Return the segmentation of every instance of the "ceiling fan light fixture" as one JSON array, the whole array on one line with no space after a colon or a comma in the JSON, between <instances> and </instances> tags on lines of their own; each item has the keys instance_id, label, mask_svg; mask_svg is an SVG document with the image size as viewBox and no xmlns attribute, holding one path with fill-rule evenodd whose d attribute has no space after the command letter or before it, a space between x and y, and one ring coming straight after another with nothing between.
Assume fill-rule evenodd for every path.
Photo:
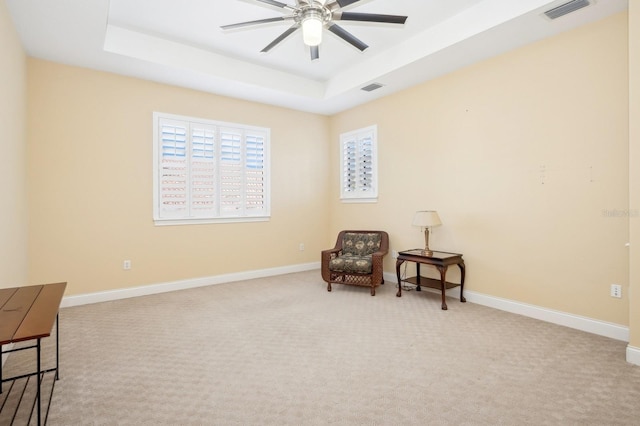
<instances>
[{"instance_id":1,"label":"ceiling fan light fixture","mask_svg":"<svg viewBox=\"0 0 640 426\"><path fill-rule=\"evenodd\" d=\"M319 46L322 42L323 33L326 29L344 41L362 52L367 49L368 45L340 26L335 22L344 21L369 22L374 23L404 24L408 16L390 15L369 13L343 12L341 8L358 3L363 0L296 0L294 5L275 0L253 0L261 3L277 7L290 14L281 16L236 23L222 26L223 30L232 29L281 21L293 21L293 25L260 51L268 52L295 32L301 30L304 44L310 47L311 61L319 59ZM581 0L585 1L596 1L594 0Z\"/></svg>"},{"instance_id":2,"label":"ceiling fan light fixture","mask_svg":"<svg viewBox=\"0 0 640 426\"><path fill-rule=\"evenodd\" d=\"M323 22L320 16L311 15L304 18L302 22L303 42L308 46L317 46L322 43Z\"/></svg>"}]
</instances>

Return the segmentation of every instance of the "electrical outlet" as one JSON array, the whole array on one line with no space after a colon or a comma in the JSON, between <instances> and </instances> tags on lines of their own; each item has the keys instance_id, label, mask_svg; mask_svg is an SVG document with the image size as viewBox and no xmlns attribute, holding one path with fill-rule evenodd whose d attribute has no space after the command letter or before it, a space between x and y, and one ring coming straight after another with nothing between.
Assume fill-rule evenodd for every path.
<instances>
[{"instance_id":1,"label":"electrical outlet","mask_svg":"<svg viewBox=\"0 0 640 426\"><path fill-rule=\"evenodd\" d=\"M304 251L305 249L304 243L299 243L299 251Z\"/></svg>"},{"instance_id":2,"label":"electrical outlet","mask_svg":"<svg viewBox=\"0 0 640 426\"><path fill-rule=\"evenodd\" d=\"M621 298L622 296L622 290L621 285L616 284L612 284L611 287L611 295L612 297Z\"/></svg>"},{"instance_id":3,"label":"electrical outlet","mask_svg":"<svg viewBox=\"0 0 640 426\"><path fill-rule=\"evenodd\" d=\"M131 268L131 260L124 260L123 263L123 269L126 270L130 270Z\"/></svg>"},{"instance_id":4,"label":"electrical outlet","mask_svg":"<svg viewBox=\"0 0 640 426\"><path fill-rule=\"evenodd\" d=\"M397 258L398 256L398 252L396 250L392 250L391 253L392 254L392 258Z\"/></svg>"}]
</instances>

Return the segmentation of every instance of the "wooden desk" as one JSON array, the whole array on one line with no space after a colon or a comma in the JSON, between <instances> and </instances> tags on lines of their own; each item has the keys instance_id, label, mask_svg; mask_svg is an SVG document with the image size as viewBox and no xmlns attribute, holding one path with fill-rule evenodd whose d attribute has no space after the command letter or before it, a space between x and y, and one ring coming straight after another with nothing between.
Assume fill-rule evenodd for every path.
<instances>
[{"instance_id":1,"label":"wooden desk","mask_svg":"<svg viewBox=\"0 0 640 426\"><path fill-rule=\"evenodd\" d=\"M0 393L2 393L2 383L12 381L30 376L36 375L38 380L36 399L38 425L42 424L41 393L42 378L44 373L55 371L55 379L58 380L59 354L58 311L67 283L56 283L41 285L0 289L0 359L3 354L22 350L35 348L37 352L36 361L36 371L18 376L2 378L2 364L0 360ZM41 339L50 336L55 322L56 328L56 358L55 367L42 371L41 360ZM3 351L1 346L29 340L36 340L35 345ZM50 392L53 393L53 386Z\"/></svg>"},{"instance_id":2,"label":"wooden desk","mask_svg":"<svg viewBox=\"0 0 640 426\"><path fill-rule=\"evenodd\" d=\"M445 295L446 289L460 286L460 302L467 302L463 295L465 275L465 266L462 254L434 251L426 253L419 248L400 252L399 251L396 263L396 269L398 284L398 288L397 297L401 297L402 282L408 282L417 286L415 291L421 291L421 286L437 289L441 289L441 296L442 300L441 305L442 310L447 310ZM416 262L416 276L402 280L400 272L400 267L405 261ZM440 280L420 276L420 264L434 265L440 273ZM461 280L460 284L451 283L446 281L446 273L449 266L455 264L460 268L461 276Z\"/></svg>"}]
</instances>

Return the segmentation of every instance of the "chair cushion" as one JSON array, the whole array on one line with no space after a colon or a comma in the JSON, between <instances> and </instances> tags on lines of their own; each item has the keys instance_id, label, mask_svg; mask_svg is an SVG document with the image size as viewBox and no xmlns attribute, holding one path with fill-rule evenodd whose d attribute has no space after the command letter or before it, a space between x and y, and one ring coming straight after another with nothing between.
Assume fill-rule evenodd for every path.
<instances>
[{"instance_id":1,"label":"chair cushion","mask_svg":"<svg viewBox=\"0 0 640 426\"><path fill-rule=\"evenodd\" d=\"M372 271L372 255L360 256L347 253L332 259L329 263L329 270L335 272L370 274Z\"/></svg>"},{"instance_id":2,"label":"chair cushion","mask_svg":"<svg viewBox=\"0 0 640 426\"><path fill-rule=\"evenodd\" d=\"M362 233L348 232L343 235L342 250L343 254L349 254L357 256L368 256L379 250L381 243L381 235L378 233Z\"/></svg>"}]
</instances>

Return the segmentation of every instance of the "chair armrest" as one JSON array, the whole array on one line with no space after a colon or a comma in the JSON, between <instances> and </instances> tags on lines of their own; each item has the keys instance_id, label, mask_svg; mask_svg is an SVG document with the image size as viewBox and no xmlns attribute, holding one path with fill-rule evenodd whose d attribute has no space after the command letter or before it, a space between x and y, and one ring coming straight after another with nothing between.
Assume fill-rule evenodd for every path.
<instances>
[{"instance_id":1,"label":"chair armrest","mask_svg":"<svg viewBox=\"0 0 640 426\"><path fill-rule=\"evenodd\" d=\"M327 258L326 259L330 260L332 258L340 255L342 250L341 248L332 248L334 249L329 249L321 251L322 260L323 259Z\"/></svg>"},{"instance_id":2,"label":"chair armrest","mask_svg":"<svg viewBox=\"0 0 640 426\"><path fill-rule=\"evenodd\" d=\"M380 250L373 253L372 256L372 282L379 284L384 282L383 277L383 257L387 254L387 250Z\"/></svg>"},{"instance_id":3,"label":"chair armrest","mask_svg":"<svg viewBox=\"0 0 640 426\"><path fill-rule=\"evenodd\" d=\"M340 255L342 252L341 248L332 248L334 249L329 249L321 251L321 274L323 278L326 282L330 282L330 277L329 264L332 259Z\"/></svg>"},{"instance_id":4,"label":"chair armrest","mask_svg":"<svg viewBox=\"0 0 640 426\"><path fill-rule=\"evenodd\" d=\"M377 251L372 254L372 262L375 264L379 262L382 263L383 259L383 258L387 253L387 251Z\"/></svg>"},{"instance_id":5,"label":"chair armrest","mask_svg":"<svg viewBox=\"0 0 640 426\"><path fill-rule=\"evenodd\" d=\"M386 250L379 250L373 253L372 254L372 259L374 259L377 257L379 257L381 259L389 252Z\"/></svg>"}]
</instances>

